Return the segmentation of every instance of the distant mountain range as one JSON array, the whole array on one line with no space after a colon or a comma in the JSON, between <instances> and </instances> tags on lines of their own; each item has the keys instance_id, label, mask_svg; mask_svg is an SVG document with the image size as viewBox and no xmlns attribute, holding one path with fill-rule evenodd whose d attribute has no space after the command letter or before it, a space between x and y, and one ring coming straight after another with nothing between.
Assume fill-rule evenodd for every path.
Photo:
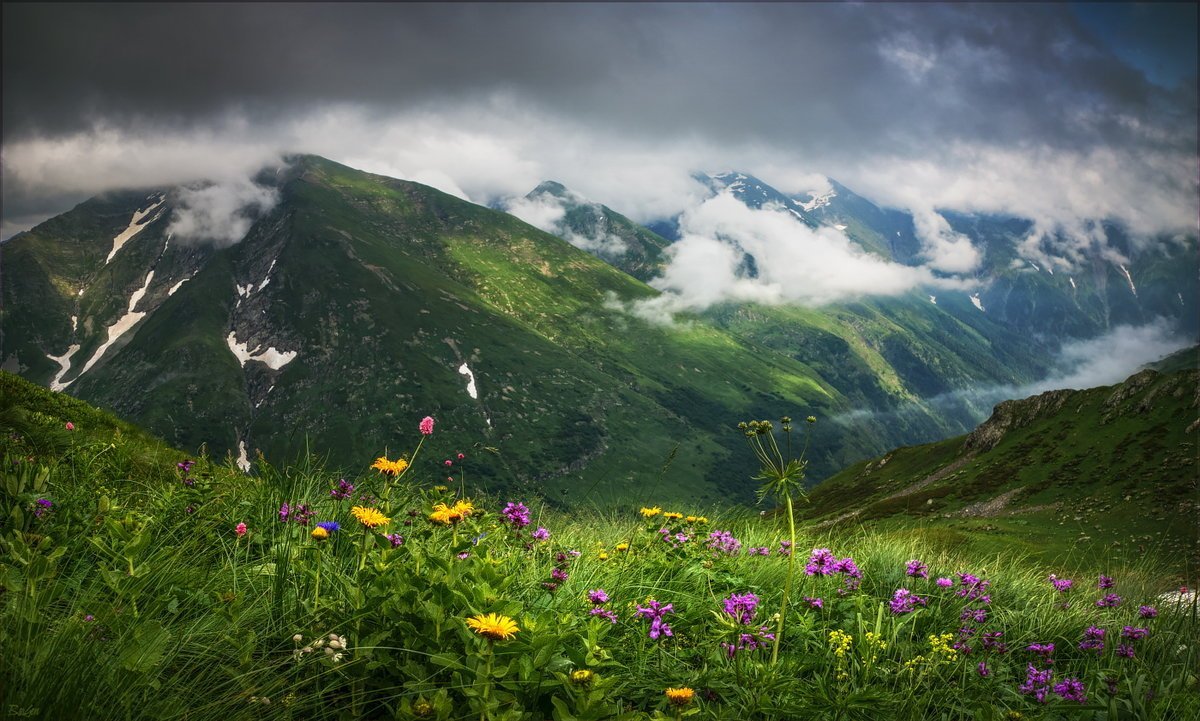
<instances>
[{"instance_id":1,"label":"distant mountain range","mask_svg":"<svg viewBox=\"0 0 1200 721\"><path fill-rule=\"evenodd\" d=\"M470 473L492 490L535 489L566 501L750 498L752 462L733 426L744 418L815 415L825 420L861 409L917 408L901 422L864 418L852 425L820 422L815 429L812 478L822 478L853 461L917 440L945 437L973 426L981 409L933 407L929 398L973 384L1030 380L1046 371L1051 344L1039 336L1057 328L1103 329L1106 323L1166 314L1184 324L1196 315L1196 277L1177 261L1138 257L1129 274L1140 283L1136 297L1101 262L1069 293L1054 275L1013 267L1003 249L1018 226L954 216L954 224L977 223L989 258L982 312L965 293L930 301L922 292L818 308L725 303L666 327L627 313L627 306L660 295L648 284L669 262L670 240L557 184L543 183L526 200L555 198L564 210L555 237L500 211L474 205L419 184L364 173L315 156L295 156L283 167L260 174L232 224L202 214L203 198L219 196L223 188L155 188L101 195L0 245L4 306L0 315L0 356L4 369L115 411L180 447L231 455L247 466L260 448L269 460L286 461L306 451L328 456L335 466L361 467L386 450L393 454L412 446L416 421L428 413L438 418L436 453L468 452ZM900 215L880 209L836 186L838 195L794 207L806 224L836 223L871 251L908 263L917 251ZM713 180L715 192L759 191L762 184L744 176ZM191 237L203 223L225 223L216 240ZM1183 298L1171 316L1162 299Z\"/></svg>"}]
</instances>

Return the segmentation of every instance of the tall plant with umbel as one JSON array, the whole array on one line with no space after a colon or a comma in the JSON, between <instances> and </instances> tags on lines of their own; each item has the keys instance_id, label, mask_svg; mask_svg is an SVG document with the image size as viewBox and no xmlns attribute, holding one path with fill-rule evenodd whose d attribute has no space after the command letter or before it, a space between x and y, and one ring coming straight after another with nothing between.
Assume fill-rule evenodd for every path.
<instances>
[{"instance_id":1,"label":"tall plant with umbel","mask_svg":"<svg viewBox=\"0 0 1200 721\"><path fill-rule=\"evenodd\" d=\"M793 433L792 418L785 416L780 420L785 442L782 450L777 440L772 422L764 420L755 420L739 423L738 428L745 436L760 465L760 472L754 479L761 482L758 492L759 502L771 496L785 505L789 527L790 552L788 556L787 574L782 596L772 654L772 664L777 663L794 573L796 550L795 546L796 540L793 498L798 497L807 500L803 485L807 463L806 456L810 435L805 433L804 444L798 456L793 457L792 437ZM816 422L816 417L810 416L805 420L810 426Z\"/></svg>"}]
</instances>

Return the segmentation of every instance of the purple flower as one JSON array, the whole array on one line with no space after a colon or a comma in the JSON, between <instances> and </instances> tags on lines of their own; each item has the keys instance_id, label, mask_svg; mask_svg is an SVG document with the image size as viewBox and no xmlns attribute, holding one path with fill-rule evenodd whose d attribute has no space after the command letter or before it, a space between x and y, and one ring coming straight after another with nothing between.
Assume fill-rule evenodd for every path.
<instances>
[{"instance_id":1,"label":"purple flower","mask_svg":"<svg viewBox=\"0 0 1200 721\"><path fill-rule=\"evenodd\" d=\"M896 615L901 615L914 611L917 605L925 606L927 602L925 599L915 594L905 588L901 588L896 590L889 604L892 613Z\"/></svg>"},{"instance_id":2,"label":"purple flower","mask_svg":"<svg viewBox=\"0 0 1200 721\"><path fill-rule=\"evenodd\" d=\"M1003 654L1007 652L1007 645L1002 641L1003 633L998 631L996 632L986 632L981 636L984 649L992 651L999 654Z\"/></svg>"},{"instance_id":3,"label":"purple flower","mask_svg":"<svg viewBox=\"0 0 1200 721\"><path fill-rule=\"evenodd\" d=\"M587 596L590 603L594 605L601 605L609 602L610 598L604 589L595 589L587 592Z\"/></svg>"},{"instance_id":4,"label":"purple flower","mask_svg":"<svg viewBox=\"0 0 1200 721\"><path fill-rule=\"evenodd\" d=\"M637 615L651 619L651 627L649 633L649 639L656 640L664 635L668 637L674 636L671 628L662 618L667 614L674 613L672 604L662 604L655 600L650 600L647 607L638 607L636 611Z\"/></svg>"},{"instance_id":5,"label":"purple flower","mask_svg":"<svg viewBox=\"0 0 1200 721\"><path fill-rule=\"evenodd\" d=\"M1039 703L1044 703L1052 676L1052 671L1048 669L1044 670L1040 670L1031 664L1027 665L1027 677L1025 683L1018 688L1019 692L1025 695L1034 695L1036 699Z\"/></svg>"},{"instance_id":6,"label":"purple flower","mask_svg":"<svg viewBox=\"0 0 1200 721\"><path fill-rule=\"evenodd\" d=\"M90 614L88 614L84 616L83 620L86 622L93 622L95 619L94 615Z\"/></svg>"},{"instance_id":7,"label":"purple flower","mask_svg":"<svg viewBox=\"0 0 1200 721\"><path fill-rule=\"evenodd\" d=\"M189 459L181 462L177 463L177 467L181 472L185 474L189 473L195 462Z\"/></svg>"},{"instance_id":8,"label":"purple flower","mask_svg":"<svg viewBox=\"0 0 1200 721\"><path fill-rule=\"evenodd\" d=\"M948 578L938 578L935 582L938 587L945 588L951 588L954 584L952 580Z\"/></svg>"},{"instance_id":9,"label":"purple flower","mask_svg":"<svg viewBox=\"0 0 1200 721\"><path fill-rule=\"evenodd\" d=\"M735 656L737 652L744 650L753 650L764 647L771 641L775 639L774 634L770 633L768 627L764 626L760 626L757 632L739 634L737 643L733 644L725 642L721 642L721 646L725 651L727 657L731 659Z\"/></svg>"},{"instance_id":10,"label":"purple flower","mask_svg":"<svg viewBox=\"0 0 1200 721\"><path fill-rule=\"evenodd\" d=\"M982 678L986 678L990 676L991 672L985 661L980 661L976 668L977 674Z\"/></svg>"},{"instance_id":11,"label":"purple flower","mask_svg":"<svg viewBox=\"0 0 1200 721\"><path fill-rule=\"evenodd\" d=\"M1133 640L1145 639L1149 633L1149 629L1129 626L1124 626L1121 634L1122 638Z\"/></svg>"},{"instance_id":12,"label":"purple flower","mask_svg":"<svg viewBox=\"0 0 1200 721\"><path fill-rule=\"evenodd\" d=\"M968 573L959 573L960 587L955 593L959 596L972 601L977 601L984 604L990 603L990 596L986 594L990 586L990 582Z\"/></svg>"},{"instance_id":13,"label":"purple flower","mask_svg":"<svg viewBox=\"0 0 1200 721\"><path fill-rule=\"evenodd\" d=\"M835 570L852 578L861 579L862 574L852 557L848 557L842 559L835 564Z\"/></svg>"},{"instance_id":14,"label":"purple flower","mask_svg":"<svg viewBox=\"0 0 1200 721\"><path fill-rule=\"evenodd\" d=\"M782 540L780 543L780 547L779 551L780 555L786 556L790 556L792 551L792 545L790 541L786 540Z\"/></svg>"},{"instance_id":15,"label":"purple flower","mask_svg":"<svg viewBox=\"0 0 1200 721\"><path fill-rule=\"evenodd\" d=\"M1110 608L1119 606L1122 602L1122 598L1116 594L1107 594L1100 600L1096 601L1095 606L1103 608Z\"/></svg>"},{"instance_id":16,"label":"purple flower","mask_svg":"<svg viewBox=\"0 0 1200 721\"><path fill-rule=\"evenodd\" d=\"M344 478L339 480L337 486L330 490L330 496L335 499L346 499L351 497L355 489L353 485L349 483Z\"/></svg>"},{"instance_id":17,"label":"purple flower","mask_svg":"<svg viewBox=\"0 0 1200 721\"><path fill-rule=\"evenodd\" d=\"M823 609L823 600L820 598L808 597L806 596L802 599L812 608L819 609Z\"/></svg>"},{"instance_id":18,"label":"purple flower","mask_svg":"<svg viewBox=\"0 0 1200 721\"><path fill-rule=\"evenodd\" d=\"M919 560L914 559L908 561L906 565L906 576L917 577L924 579L928 578L928 566Z\"/></svg>"},{"instance_id":19,"label":"purple flower","mask_svg":"<svg viewBox=\"0 0 1200 721\"><path fill-rule=\"evenodd\" d=\"M812 550L810 557L805 567L805 572L807 576L820 575L832 575L835 571L837 560L828 548L818 548Z\"/></svg>"},{"instance_id":20,"label":"purple flower","mask_svg":"<svg viewBox=\"0 0 1200 721\"><path fill-rule=\"evenodd\" d=\"M1098 580L1098 588L1102 590L1114 588L1115 584L1114 579L1105 575L1101 574Z\"/></svg>"},{"instance_id":21,"label":"purple flower","mask_svg":"<svg viewBox=\"0 0 1200 721\"><path fill-rule=\"evenodd\" d=\"M759 598L755 594L749 593L740 595L734 594L723 600L724 612L738 620L742 625L748 625L752 623L756 608L759 602Z\"/></svg>"},{"instance_id":22,"label":"purple flower","mask_svg":"<svg viewBox=\"0 0 1200 721\"><path fill-rule=\"evenodd\" d=\"M1105 629L1093 626L1089 626L1084 632L1084 638L1079 645L1079 650L1093 650L1099 653L1104 649L1105 645L1104 641L1105 633Z\"/></svg>"},{"instance_id":23,"label":"purple flower","mask_svg":"<svg viewBox=\"0 0 1200 721\"><path fill-rule=\"evenodd\" d=\"M324 521L316 523L317 527L321 528L331 534L341 529L338 522L334 521Z\"/></svg>"},{"instance_id":24,"label":"purple flower","mask_svg":"<svg viewBox=\"0 0 1200 721\"><path fill-rule=\"evenodd\" d=\"M736 538L728 531L715 530L709 534L709 540L705 547L713 550L717 554L722 553L729 555L735 555L740 551L742 544L740 540Z\"/></svg>"},{"instance_id":25,"label":"purple flower","mask_svg":"<svg viewBox=\"0 0 1200 721\"><path fill-rule=\"evenodd\" d=\"M385 536L390 543L393 548L399 547L404 544L405 538L400 534L396 533L392 533Z\"/></svg>"},{"instance_id":26,"label":"purple flower","mask_svg":"<svg viewBox=\"0 0 1200 721\"><path fill-rule=\"evenodd\" d=\"M33 510L35 517L42 518L52 510L53 502L45 498L40 498L35 501L35 506Z\"/></svg>"},{"instance_id":27,"label":"purple flower","mask_svg":"<svg viewBox=\"0 0 1200 721\"><path fill-rule=\"evenodd\" d=\"M964 608L960 615L960 620L970 620L976 623L985 623L987 619L987 613L986 609L976 609Z\"/></svg>"},{"instance_id":28,"label":"purple flower","mask_svg":"<svg viewBox=\"0 0 1200 721\"><path fill-rule=\"evenodd\" d=\"M1158 613L1157 609L1152 606L1141 605L1138 610L1140 618L1153 618L1157 617Z\"/></svg>"},{"instance_id":29,"label":"purple flower","mask_svg":"<svg viewBox=\"0 0 1200 721\"><path fill-rule=\"evenodd\" d=\"M616 613L610 610L604 609L599 607L595 607L589 611L589 615L606 619L612 624L616 624L618 619Z\"/></svg>"},{"instance_id":30,"label":"purple flower","mask_svg":"<svg viewBox=\"0 0 1200 721\"><path fill-rule=\"evenodd\" d=\"M546 540L550 537L550 533L545 527L539 527L531 533L531 537L536 540L542 541Z\"/></svg>"},{"instance_id":31,"label":"purple flower","mask_svg":"<svg viewBox=\"0 0 1200 721\"><path fill-rule=\"evenodd\" d=\"M1084 684L1078 678L1067 678L1052 687L1054 692L1067 701L1075 701L1082 704L1087 702L1086 693Z\"/></svg>"},{"instance_id":32,"label":"purple flower","mask_svg":"<svg viewBox=\"0 0 1200 721\"><path fill-rule=\"evenodd\" d=\"M1135 658L1135 650L1131 644L1119 644L1116 652L1117 656L1131 659Z\"/></svg>"},{"instance_id":33,"label":"purple flower","mask_svg":"<svg viewBox=\"0 0 1200 721\"><path fill-rule=\"evenodd\" d=\"M531 523L530 511L524 504L509 502L501 512L502 516L517 529L523 528Z\"/></svg>"},{"instance_id":34,"label":"purple flower","mask_svg":"<svg viewBox=\"0 0 1200 721\"><path fill-rule=\"evenodd\" d=\"M1035 643L1027 646L1027 650L1042 657L1042 661L1049 664L1054 662L1051 657L1055 650L1055 646L1053 643L1045 644Z\"/></svg>"},{"instance_id":35,"label":"purple flower","mask_svg":"<svg viewBox=\"0 0 1200 721\"><path fill-rule=\"evenodd\" d=\"M565 582L568 578L568 573L562 569L555 567L551 572L551 578L555 581L559 583Z\"/></svg>"},{"instance_id":36,"label":"purple flower","mask_svg":"<svg viewBox=\"0 0 1200 721\"><path fill-rule=\"evenodd\" d=\"M1071 589L1073 582L1071 579L1058 579L1055 575L1050 574L1049 579L1055 590L1064 593Z\"/></svg>"},{"instance_id":37,"label":"purple flower","mask_svg":"<svg viewBox=\"0 0 1200 721\"><path fill-rule=\"evenodd\" d=\"M464 551L457 554L457 558L460 560L465 560L471 556L470 552Z\"/></svg>"}]
</instances>

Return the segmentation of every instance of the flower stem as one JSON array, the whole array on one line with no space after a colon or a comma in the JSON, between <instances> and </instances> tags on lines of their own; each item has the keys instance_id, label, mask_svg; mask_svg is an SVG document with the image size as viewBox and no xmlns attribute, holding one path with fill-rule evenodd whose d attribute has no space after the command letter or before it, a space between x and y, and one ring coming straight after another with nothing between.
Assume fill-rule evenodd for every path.
<instances>
[{"instance_id":1,"label":"flower stem","mask_svg":"<svg viewBox=\"0 0 1200 721\"><path fill-rule=\"evenodd\" d=\"M788 563L787 574L781 602L779 617L777 624L777 630L772 653L772 666L777 663L780 646L782 639L790 591L792 586L796 553L794 516L792 499L790 493L785 496L789 525L789 539L791 543Z\"/></svg>"}]
</instances>

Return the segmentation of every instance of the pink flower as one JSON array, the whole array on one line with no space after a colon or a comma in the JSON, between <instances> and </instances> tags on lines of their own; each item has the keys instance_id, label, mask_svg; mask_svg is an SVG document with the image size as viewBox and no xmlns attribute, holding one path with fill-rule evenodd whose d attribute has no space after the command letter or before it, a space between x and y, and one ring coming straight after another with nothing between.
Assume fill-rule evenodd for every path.
<instances>
[{"instance_id":1,"label":"pink flower","mask_svg":"<svg viewBox=\"0 0 1200 721\"><path fill-rule=\"evenodd\" d=\"M452 466L453 462L449 459L444 460L444 465L448 467Z\"/></svg>"},{"instance_id":2,"label":"pink flower","mask_svg":"<svg viewBox=\"0 0 1200 721\"><path fill-rule=\"evenodd\" d=\"M244 536L248 532L248 528L244 522L240 522L235 528L235 532L239 537Z\"/></svg>"},{"instance_id":3,"label":"pink flower","mask_svg":"<svg viewBox=\"0 0 1200 721\"><path fill-rule=\"evenodd\" d=\"M68 421L65 425L66 430L71 431L75 430L75 426L74 426L73 422Z\"/></svg>"},{"instance_id":4,"label":"pink flower","mask_svg":"<svg viewBox=\"0 0 1200 721\"><path fill-rule=\"evenodd\" d=\"M419 427L420 432L424 435L431 435L433 432L434 420L431 416L427 416L421 420Z\"/></svg>"},{"instance_id":5,"label":"pink flower","mask_svg":"<svg viewBox=\"0 0 1200 721\"><path fill-rule=\"evenodd\" d=\"M458 453L457 456L458 459L461 460L465 458L465 454L461 453Z\"/></svg>"}]
</instances>

